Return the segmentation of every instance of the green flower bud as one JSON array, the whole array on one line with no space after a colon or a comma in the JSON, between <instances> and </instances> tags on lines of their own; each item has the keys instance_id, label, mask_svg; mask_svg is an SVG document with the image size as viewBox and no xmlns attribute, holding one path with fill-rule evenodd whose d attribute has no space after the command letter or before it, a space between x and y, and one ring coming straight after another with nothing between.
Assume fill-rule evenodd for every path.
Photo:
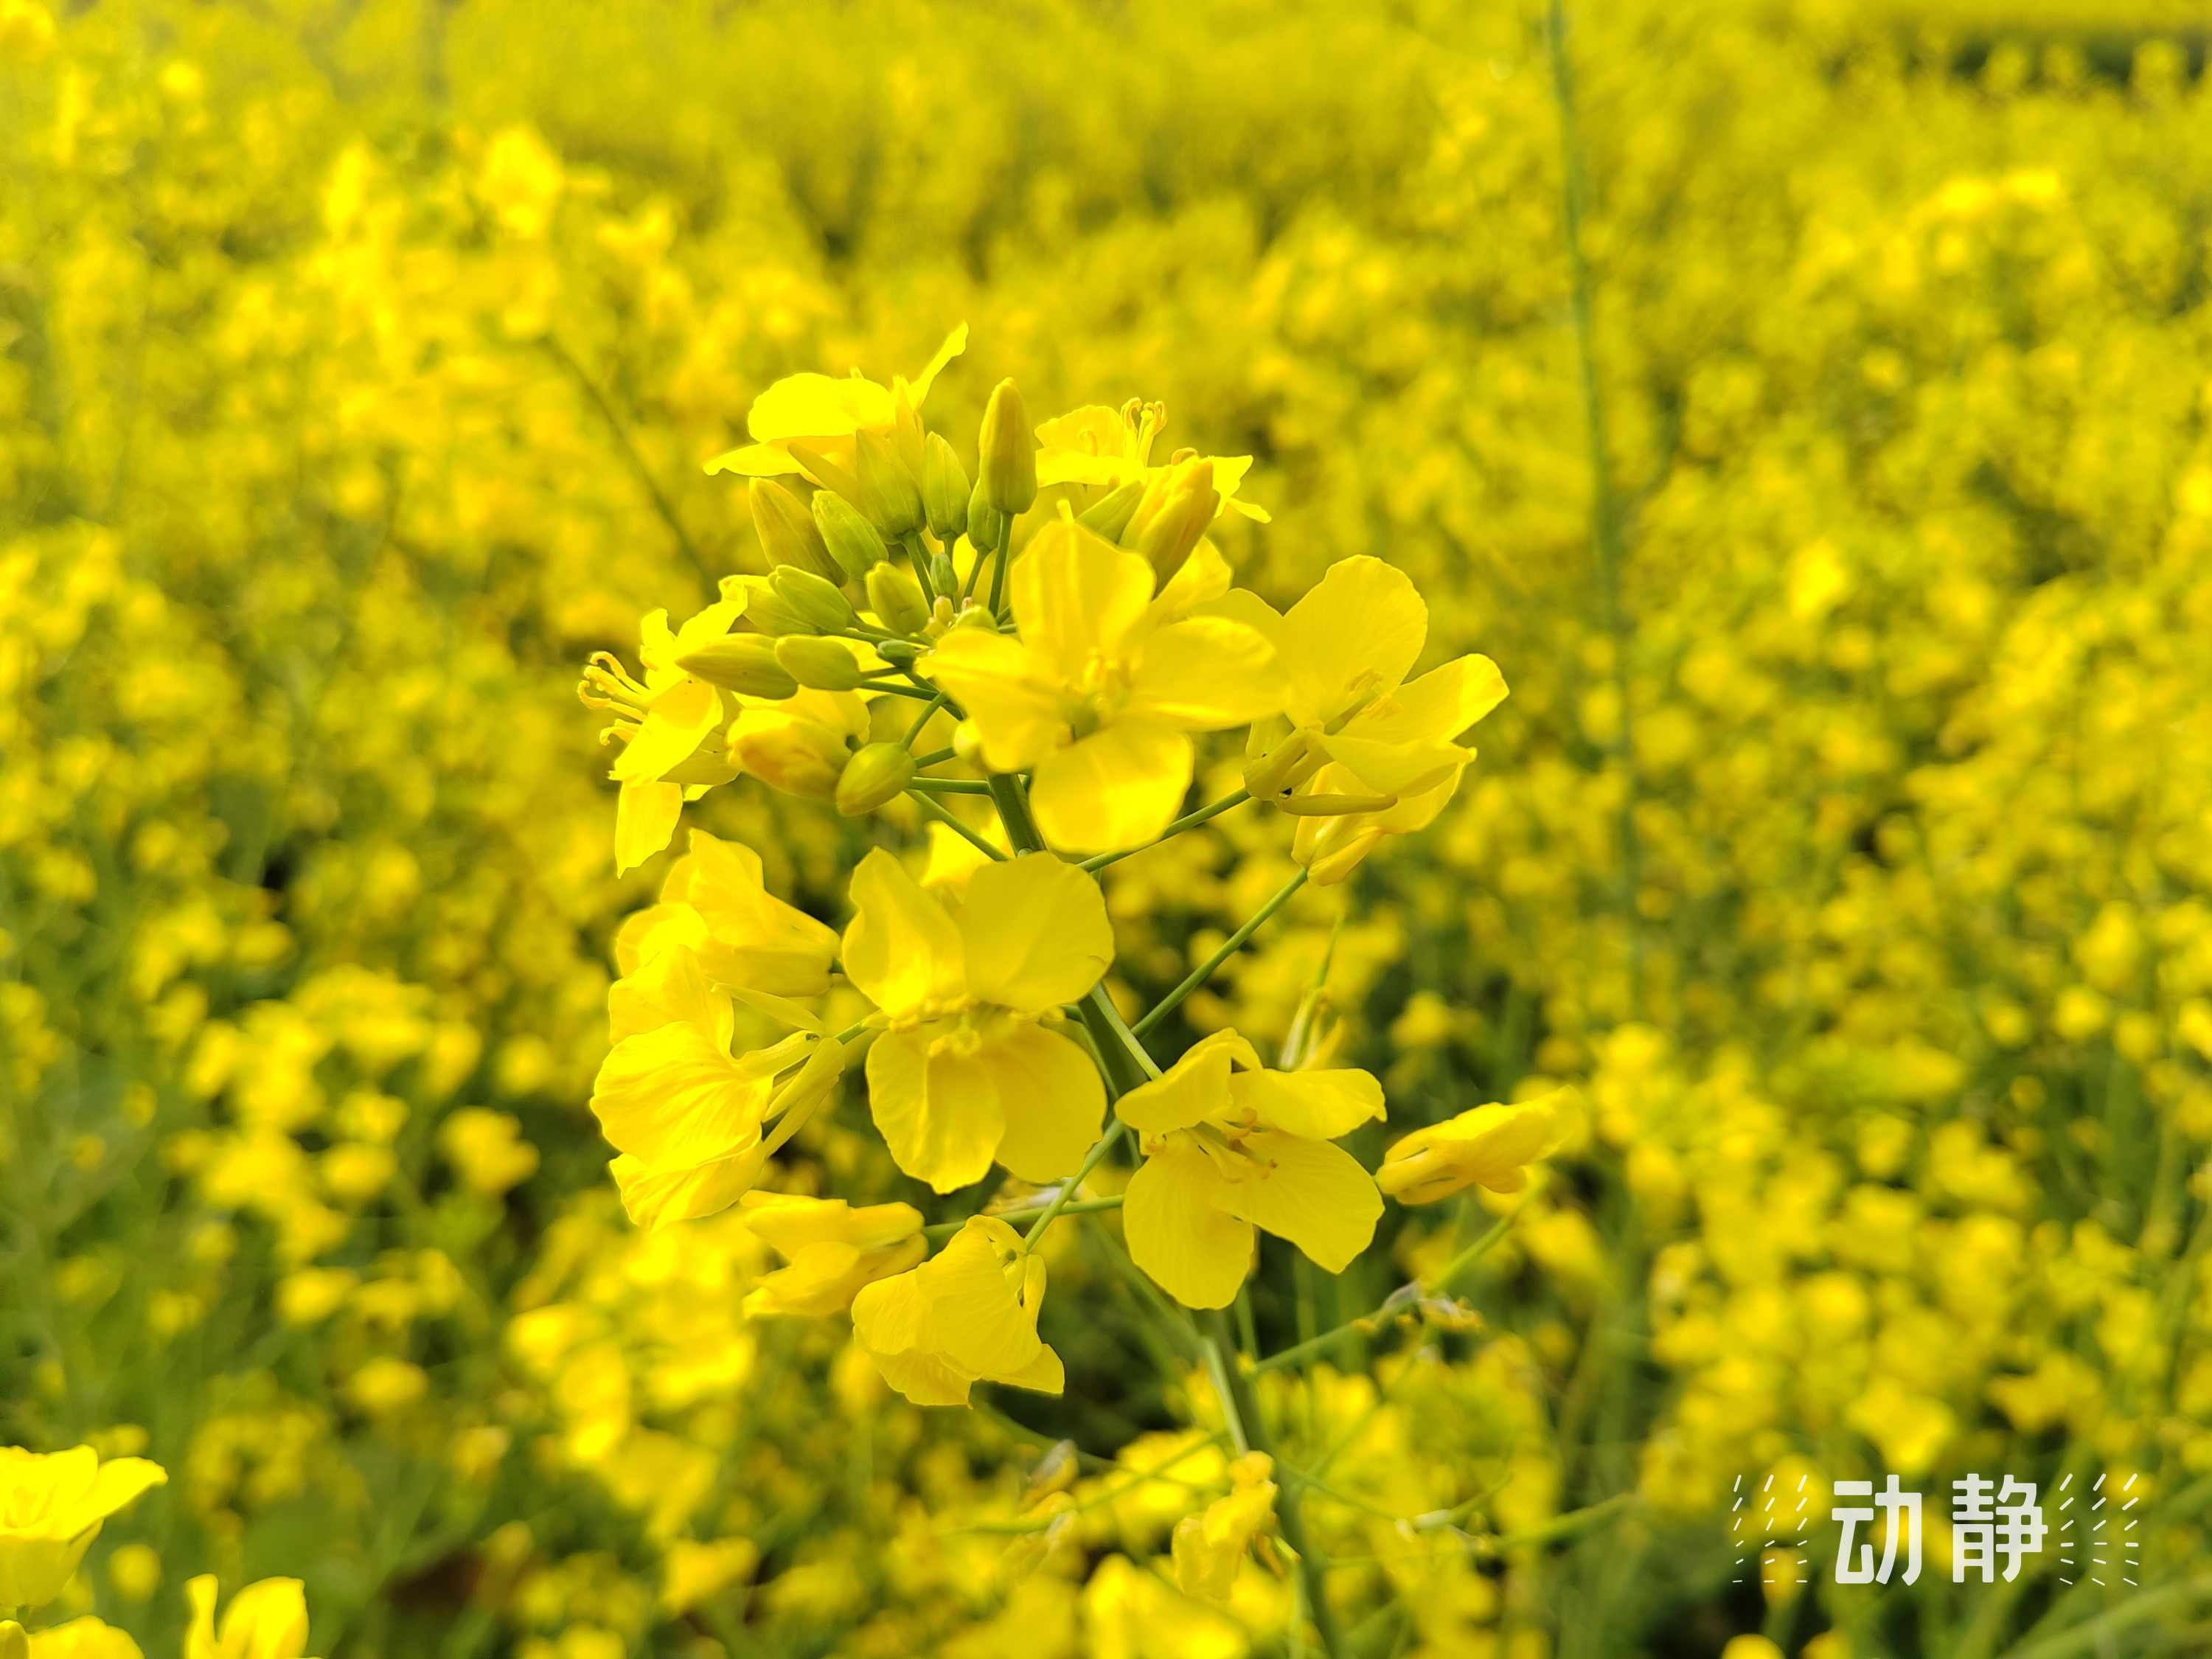
<instances>
[{"instance_id":1,"label":"green flower bud","mask_svg":"<svg viewBox=\"0 0 2212 1659\"><path fill-rule=\"evenodd\" d=\"M948 552L939 551L931 556L929 561L929 574L933 587L941 595L955 595L959 590L959 579L952 559Z\"/></svg>"},{"instance_id":2,"label":"green flower bud","mask_svg":"<svg viewBox=\"0 0 2212 1659\"><path fill-rule=\"evenodd\" d=\"M775 646L775 659L800 687L827 691L851 690L860 684L864 676L852 650L839 640L794 635L780 639Z\"/></svg>"},{"instance_id":3,"label":"green flower bud","mask_svg":"<svg viewBox=\"0 0 2212 1659\"><path fill-rule=\"evenodd\" d=\"M1036 441L1029 424L1023 399L1012 380L1003 380L993 392L983 418L979 442L979 483L992 507L1010 517L1025 511L1033 504L1037 492L1036 471Z\"/></svg>"},{"instance_id":4,"label":"green flower bud","mask_svg":"<svg viewBox=\"0 0 2212 1659\"><path fill-rule=\"evenodd\" d=\"M830 552L842 574L854 580L864 580L868 570L889 556L883 538L872 524L856 508L832 489L817 490L811 501L812 514Z\"/></svg>"},{"instance_id":5,"label":"green flower bud","mask_svg":"<svg viewBox=\"0 0 2212 1659\"><path fill-rule=\"evenodd\" d=\"M1140 477L1123 483L1079 516L1077 521L1110 542L1118 542L1146 491L1145 481Z\"/></svg>"},{"instance_id":6,"label":"green flower bud","mask_svg":"<svg viewBox=\"0 0 2212 1659\"><path fill-rule=\"evenodd\" d=\"M857 474L864 516L889 540L896 540L921 528L924 517L922 495L916 480L890 444L875 434L863 431L856 435L855 450Z\"/></svg>"},{"instance_id":7,"label":"green flower bud","mask_svg":"<svg viewBox=\"0 0 2212 1659\"><path fill-rule=\"evenodd\" d=\"M795 696L799 682L778 663L776 641L759 634L732 634L717 637L677 659L677 665L701 680L742 695L779 701Z\"/></svg>"},{"instance_id":8,"label":"green flower bud","mask_svg":"<svg viewBox=\"0 0 2212 1659\"><path fill-rule=\"evenodd\" d=\"M967 526L969 539L979 556L999 549L1006 532L1007 517L991 506L983 483L979 480L969 498Z\"/></svg>"},{"instance_id":9,"label":"green flower bud","mask_svg":"<svg viewBox=\"0 0 2212 1659\"><path fill-rule=\"evenodd\" d=\"M1154 478L1120 538L1121 544L1144 556L1162 578L1172 574L1202 537L1218 513L1220 497L1214 487L1212 459L1200 457L1177 465Z\"/></svg>"},{"instance_id":10,"label":"green flower bud","mask_svg":"<svg viewBox=\"0 0 2212 1659\"><path fill-rule=\"evenodd\" d=\"M928 619L928 606L918 583L908 571L888 561L869 571L865 586L871 607L885 628L902 634L919 633Z\"/></svg>"},{"instance_id":11,"label":"green flower bud","mask_svg":"<svg viewBox=\"0 0 2212 1659\"><path fill-rule=\"evenodd\" d=\"M772 567L789 565L834 580L840 573L808 508L787 488L769 478L754 478L749 485L749 500L757 534Z\"/></svg>"},{"instance_id":12,"label":"green flower bud","mask_svg":"<svg viewBox=\"0 0 2212 1659\"><path fill-rule=\"evenodd\" d=\"M811 634L820 631L779 593L769 578L748 574L725 579L721 585L724 599L743 603L744 620L760 634L773 637L790 634Z\"/></svg>"},{"instance_id":13,"label":"green flower bud","mask_svg":"<svg viewBox=\"0 0 2212 1659\"><path fill-rule=\"evenodd\" d=\"M897 666L910 666L927 647L910 641L892 640L877 642L877 653L887 662Z\"/></svg>"},{"instance_id":14,"label":"green flower bud","mask_svg":"<svg viewBox=\"0 0 2212 1659\"><path fill-rule=\"evenodd\" d=\"M902 793L916 773L914 757L900 744L879 741L860 749L847 763L836 786L835 799L838 811L848 817L863 816Z\"/></svg>"},{"instance_id":15,"label":"green flower bud","mask_svg":"<svg viewBox=\"0 0 2212 1659\"><path fill-rule=\"evenodd\" d=\"M968 526L970 483L955 451L941 434L931 434L925 442L922 487L928 529L948 548Z\"/></svg>"},{"instance_id":16,"label":"green flower bud","mask_svg":"<svg viewBox=\"0 0 2212 1659\"><path fill-rule=\"evenodd\" d=\"M836 632L854 624L858 616L836 583L792 564L777 568L769 577L769 585L776 596L811 625L811 631L820 633Z\"/></svg>"}]
</instances>

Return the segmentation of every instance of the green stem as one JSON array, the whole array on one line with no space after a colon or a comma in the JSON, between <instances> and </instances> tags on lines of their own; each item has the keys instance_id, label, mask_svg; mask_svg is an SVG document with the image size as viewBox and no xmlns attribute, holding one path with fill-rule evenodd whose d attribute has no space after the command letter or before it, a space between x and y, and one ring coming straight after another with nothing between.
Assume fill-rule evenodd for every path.
<instances>
[{"instance_id":1,"label":"green stem","mask_svg":"<svg viewBox=\"0 0 2212 1659\"><path fill-rule=\"evenodd\" d=\"M1143 846L1103 853L1081 861L1079 867L1092 872L1202 824L1251 799L1248 791L1241 787L1230 795L1172 822L1156 840Z\"/></svg>"},{"instance_id":2,"label":"green stem","mask_svg":"<svg viewBox=\"0 0 2212 1659\"><path fill-rule=\"evenodd\" d=\"M1613 482L1607 430L1597 373L1593 288L1581 233L1588 203L1571 64L1566 45L1567 21L1563 0L1549 0L1546 30L1559 119L1562 162L1563 229L1571 279L1571 304L1592 483L1592 536L1602 623L1613 643L1611 676L1618 707L1618 727L1610 748L1626 781L1616 826L1623 866L1622 916L1628 942L1632 1018L1641 1006L1642 939L1637 903L1640 887L1640 847L1635 821L1636 798L1627 649L1631 632L1620 595L1625 550L1620 513Z\"/></svg>"},{"instance_id":3,"label":"green stem","mask_svg":"<svg viewBox=\"0 0 2212 1659\"><path fill-rule=\"evenodd\" d=\"M1124 1200L1120 1194L1108 1197L1075 1201L1048 1208L1040 1219L1040 1224L1062 1215L1081 1215L1121 1209ZM932 1224L922 1229L922 1237L933 1242L947 1238L957 1233L972 1217ZM1016 1224L1036 1211L1032 1207L990 1212L993 1218ZM1066 1183L1072 1188L1079 1183L1080 1176Z\"/></svg>"},{"instance_id":4,"label":"green stem","mask_svg":"<svg viewBox=\"0 0 2212 1659\"><path fill-rule=\"evenodd\" d=\"M1332 1659L1349 1659L1351 1650L1324 1590L1328 1561L1311 1540L1304 1522L1301 1488L1294 1480L1279 1486L1275 1507L1279 1528L1285 1541L1297 1556L1306 1600L1324 1652ZM1227 1391L1224 1404L1250 1448L1277 1461L1277 1449L1268 1432L1249 1378L1234 1361L1235 1337L1226 1310L1214 1310L1211 1316L1215 1372Z\"/></svg>"},{"instance_id":5,"label":"green stem","mask_svg":"<svg viewBox=\"0 0 2212 1659\"><path fill-rule=\"evenodd\" d=\"M1033 1247L1051 1223L1063 1212L1092 1213L1121 1206L1122 1196L1071 1202L1073 1196L1119 1138L1124 1126L1116 1118L1090 1150L1074 1175L1060 1184L1058 1191L1024 1235L1024 1248Z\"/></svg>"},{"instance_id":6,"label":"green stem","mask_svg":"<svg viewBox=\"0 0 2212 1659\"><path fill-rule=\"evenodd\" d=\"M989 795L989 785L980 780L917 777L911 781L908 787L939 793Z\"/></svg>"},{"instance_id":7,"label":"green stem","mask_svg":"<svg viewBox=\"0 0 2212 1659\"><path fill-rule=\"evenodd\" d=\"M1012 774L999 774L989 778L989 789L1011 843L1018 852L1040 852L1044 850L1044 843L1032 816L1018 778Z\"/></svg>"},{"instance_id":8,"label":"green stem","mask_svg":"<svg viewBox=\"0 0 2212 1659\"><path fill-rule=\"evenodd\" d=\"M945 693L940 690L934 696L930 706L921 710L902 741L901 746L909 751L936 712L944 707L947 700ZM926 763L917 759L917 769Z\"/></svg>"},{"instance_id":9,"label":"green stem","mask_svg":"<svg viewBox=\"0 0 2212 1659\"><path fill-rule=\"evenodd\" d=\"M941 806L927 793L910 787L906 793L927 816L945 824L994 861L1003 861L1006 856L978 832Z\"/></svg>"},{"instance_id":10,"label":"green stem","mask_svg":"<svg viewBox=\"0 0 2212 1659\"><path fill-rule=\"evenodd\" d=\"M1006 615L1003 607L1003 593L1007 566L1011 559L1011 545L1013 536L1014 515L1006 514L1000 546L994 568L989 604L993 616L1003 622Z\"/></svg>"},{"instance_id":11,"label":"green stem","mask_svg":"<svg viewBox=\"0 0 2212 1659\"><path fill-rule=\"evenodd\" d=\"M901 541L908 556L913 573L927 604L933 609L937 595L928 568L928 558L921 545L919 532L909 532Z\"/></svg>"},{"instance_id":12,"label":"green stem","mask_svg":"<svg viewBox=\"0 0 2212 1659\"><path fill-rule=\"evenodd\" d=\"M949 747L915 757L916 769L925 769L931 766L945 763L957 758L957 750Z\"/></svg>"},{"instance_id":13,"label":"green stem","mask_svg":"<svg viewBox=\"0 0 2212 1659\"><path fill-rule=\"evenodd\" d=\"M1484 1256L1503 1237L1519 1212L1502 1218L1481 1237L1425 1281L1415 1281L1401 1286L1369 1313L1348 1321L1333 1329L1259 1361L1255 1370L1264 1372L1293 1365L1330 1349L1342 1340L1356 1334L1374 1334L1382 1321L1425 1295L1442 1294L1462 1271Z\"/></svg>"},{"instance_id":14,"label":"green stem","mask_svg":"<svg viewBox=\"0 0 2212 1659\"><path fill-rule=\"evenodd\" d=\"M1302 869L1239 928L1206 961L1131 1028L1135 1036L1141 1038L1198 988L1265 923L1306 884L1309 873Z\"/></svg>"}]
</instances>

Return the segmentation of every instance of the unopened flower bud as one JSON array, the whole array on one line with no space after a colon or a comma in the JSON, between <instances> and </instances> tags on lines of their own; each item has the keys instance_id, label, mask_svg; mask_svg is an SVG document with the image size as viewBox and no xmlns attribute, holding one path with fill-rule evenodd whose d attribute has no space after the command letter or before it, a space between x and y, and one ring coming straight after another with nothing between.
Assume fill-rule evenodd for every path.
<instances>
[{"instance_id":1,"label":"unopened flower bud","mask_svg":"<svg viewBox=\"0 0 2212 1659\"><path fill-rule=\"evenodd\" d=\"M979 483L989 503L999 513L1011 516L1024 512L1033 504L1037 492L1036 469L1036 441L1029 424L1022 396L1010 378L994 389L983 418L979 441Z\"/></svg>"},{"instance_id":2,"label":"unopened flower bud","mask_svg":"<svg viewBox=\"0 0 2212 1659\"><path fill-rule=\"evenodd\" d=\"M917 481L890 444L875 433L862 431L855 439L856 467L863 514L887 540L896 540L920 528L924 520L922 495Z\"/></svg>"},{"instance_id":3,"label":"unopened flower bud","mask_svg":"<svg viewBox=\"0 0 2212 1659\"><path fill-rule=\"evenodd\" d=\"M741 603L745 621L762 635L775 637L787 634L811 634L818 630L777 591L768 577L744 574L726 579L721 586L724 599Z\"/></svg>"},{"instance_id":4,"label":"unopened flower bud","mask_svg":"<svg viewBox=\"0 0 2212 1659\"><path fill-rule=\"evenodd\" d=\"M860 749L848 761L837 784L835 799L838 811L847 817L860 817L902 793L916 773L913 754L898 744L878 741Z\"/></svg>"},{"instance_id":5,"label":"unopened flower bud","mask_svg":"<svg viewBox=\"0 0 2212 1659\"><path fill-rule=\"evenodd\" d=\"M795 695L799 685L793 676L778 664L776 641L761 634L732 634L717 637L677 659L677 665L701 680L741 695L780 701Z\"/></svg>"},{"instance_id":6,"label":"unopened flower bud","mask_svg":"<svg viewBox=\"0 0 2212 1659\"><path fill-rule=\"evenodd\" d=\"M754 478L749 485L749 500L757 532L772 567L789 565L833 580L839 573L811 514L792 491L770 478Z\"/></svg>"},{"instance_id":7,"label":"unopened flower bud","mask_svg":"<svg viewBox=\"0 0 2212 1659\"><path fill-rule=\"evenodd\" d=\"M990 505L984 483L978 481L969 501L967 531L969 538L978 556L1000 547L1006 532L1006 516Z\"/></svg>"},{"instance_id":8,"label":"unopened flower bud","mask_svg":"<svg viewBox=\"0 0 2212 1659\"><path fill-rule=\"evenodd\" d=\"M958 592L959 579L950 553L940 551L930 556L929 572L932 586L939 595L951 595Z\"/></svg>"},{"instance_id":9,"label":"unopened flower bud","mask_svg":"<svg viewBox=\"0 0 2212 1659\"><path fill-rule=\"evenodd\" d=\"M968 526L970 483L954 449L941 434L931 434L925 442L921 484L927 527L948 548Z\"/></svg>"},{"instance_id":10,"label":"unopened flower bud","mask_svg":"<svg viewBox=\"0 0 2212 1659\"><path fill-rule=\"evenodd\" d=\"M1079 516L1078 522L1110 542L1118 542L1144 495L1146 487L1144 479L1138 477L1118 486Z\"/></svg>"},{"instance_id":11,"label":"unopened flower bud","mask_svg":"<svg viewBox=\"0 0 2212 1659\"><path fill-rule=\"evenodd\" d=\"M975 629L994 633L1000 631L998 622L988 606L972 600L955 616L952 625L955 629Z\"/></svg>"},{"instance_id":12,"label":"unopened flower bud","mask_svg":"<svg viewBox=\"0 0 2212 1659\"><path fill-rule=\"evenodd\" d=\"M769 583L775 594L818 632L831 633L852 626L857 620L857 614L836 582L793 565L780 566L769 574Z\"/></svg>"},{"instance_id":13,"label":"unopened flower bud","mask_svg":"<svg viewBox=\"0 0 2212 1659\"><path fill-rule=\"evenodd\" d=\"M870 605L884 628L902 634L918 633L928 620L928 607L918 583L909 572L888 561L869 571L865 583Z\"/></svg>"},{"instance_id":14,"label":"unopened flower bud","mask_svg":"<svg viewBox=\"0 0 2212 1659\"><path fill-rule=\"evenodd\" d=\"M1144 556L1160 576L1168 576L1178 568L1214 520L1221 499L1214 487L1212 463L1209 458L1196 458L1175 465L1152 481L1120 538L1122 545Z\"/></svg>"},{"instance_id":15,"label":"unopened flower bud","mask_svg":"<svg viewBox=\"0 0 2212 1659\"><path fill-rule=\"evenodd\" d=\"M811 501L813 516L830 553L843 574L855 580L864 580L867 572L889 556L882 536L860 511L831 489L817 490Z\"/></svg>"},{"instance_id":16,"label":"unopened flower bud","mask_svg":"<svg viewBox=\"0 0 2212 1659\"><path fill-rule=\"evenodd\" d=\"M911 666L926 647L911 641L890 640L876 642L876 651L885 661L897 667Z\"/></svg>"},{"instance_id":17,"label":"unopened flower bud","mask_svg":"<svg viewBox=\"0 0 2212 1659\"><path fill-rule=\"evenodd\" d=\"M847 691L858 687L864 676L852 651L842 641L834 639L794 635L778 640L775 647L775 660L801 687L824 691Z\"/></svg>"}]
</instances>

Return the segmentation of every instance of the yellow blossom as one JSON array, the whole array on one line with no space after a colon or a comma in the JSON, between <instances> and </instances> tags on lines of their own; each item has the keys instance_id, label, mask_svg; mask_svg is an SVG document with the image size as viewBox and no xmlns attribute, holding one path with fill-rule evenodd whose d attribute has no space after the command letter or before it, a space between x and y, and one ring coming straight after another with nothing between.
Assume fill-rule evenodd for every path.
<instances>
[{"instance_id":1,"label":"yellow blossom","mask_svg":"<svg viewBox=\"0 0 2212 1659\"><path fill-rule=\"evenodd\" d=\"M761 858L752 848L694 829L688 854L671 868L656 904L628 918L617 933L614 947L617 968L626 975L672 945L690 949L710 982L727 990L749 990L781 998L816 997L827 990L838 943L836 931L767 891Z\"/></svg>"},{"instance_id":2,"label":"yellow blossom","mask_svg":"<svg viewBox=\"0 0 2212 1659\"><path fill-rule=\"evenodd\" d=\"M1222 1601L1229 1601L1243 1559L1252 1541L1271 1520L1278 1487L1271 1480L1272 1459L1255 1451L1240 1457L1229 1468L1233 1490L1200 1513L1179 1520L1172 1534L1172 1554L1178 1587L1187 1595Z\"/></svg>"},{"instance_id":3,"label":"yellow blossom","mask_svg":"<svg viewBox=\"0 0 2212 1659\"><path fill-rule=\"evenodd\" d=\"M786 793L824 800L832 799L851 755L868 739L870 725L866 702L857 692L802 690L789 698L772 702L739 697L739 708L728 732L728 757L734 769Z\"/></svg>"},{"instance_id":4,"label":"yellow blossom","mask_svg":"<svg viewBox=\"0 0 2212 1659\"><path fill-rule=\"evenodd\" d=\"M1565 1110L1576 1098L1576 1091L1566 1088L1525 1103L1482 1105L1406 1136L1390 1148L1375 1177L1382 1191L1406 1205L1432 1203L1476 1184L1499 1194L1518 1192L1527 1185L1526 1166L1557 1151L1567 1130Z\"/></svg>"},{"instance_id":5,"label":"yellow blossom","mask_svg":"<svg viewBox=\"0 0 2212 1659\"><path fill-rule=\"evenodd\" d=\"M1081 526L1064 520L1041 531L1010 574L1011 603L1019 637L978 628L954 629L918 665L963 705L980 738L981 758L996 772L1034 770L1030 801L1042 835L1054 847L1081 852L1138 845L1158 836L1179 811L1193 772L1192 732L1238 726L1278 708L1284 692L1269 643L1255 630L1224 615L1164 621L1152 607L1155 573L1142 556L1119 550Z\"/></svg>"},{"instance_id":6,"label":"yellow blossom","mask_svg":"<svg viewBox=\"0 0 2212 1659\"><path fill-rule=\"evenodd\" d=\"M28 1634L26 1650L29 1659L143 1659L143 1651L130 1633L93 1617L82 1617ZM6 1624L0 1624L0 1654L7 1653Z\"/></svg>"},{"instance_id":7,"label":"yellow blossom","mask_svg":"<svg viewBox=\"0 0 2212 1659\"><path fill-rule=\"evenodd\" d=\"M1115 1113L1139 1133L1146 1161L1128 1182L1123 1216L1130 1256L1187 1307L1218 1308L1233 1300L1250 1267L1256 1227L1290 1240L1327 1272L1340 1273L1370 1242L1382 1206L1372 1177L1332 1140L1386 1113L1381 1087L1371 1075L1354 1068L1285 1073L1265 1069L1249 1042L1231 1029L1204 1038L1162 1077L1120 1097Z\"/></svg>"},{"instance_id":8,"label":"yellow blossom","mask_svg":"<svg viewBox=\"0 0 2212 1659\"><path fill-rule=\"evenodd\" d=\"M1023 1181L1046 1182L1070 1176L1097 1137L1104 1107L1103 1086L1088 1054L1071 1039L1049 1028L1062 1005L1086 996L1113 959L1113 938L1103 897L1091 877L1043 854L983 866L970 876L964 901L950 905L921 887L890 854L877 848L862 860L850 884L856 914L844 937L844 969L854 985L876 1004L888 1029L871 1047L866 1067L873 1118L899 1168L944 1193L982 1177L994 1158Z\"/></svg>"},{"instance_id":9,"label":"yellow blossom","mask_svg":"<svg viewBox=\"0 0 2212 1659\"><path fill-rule=\"evenodd\" d=\"M843 1069L843 1051L837 1041L811 1030L799 1030L769 1047L733 1058L729 1049L736 1022L729 997L709 985L696 952L678 944L652 957L613 988L609 1000L613 1045L597 1077L591 1104L606 1137L620 1153L611 1166L633 1221L655 1227L713 1213L731 1205L757 1180L767 1159L824 1099ZM781 1117L774 1134L764 1135L765 1126Z\"/></svg>"},{"instance_id":10,"label":"yellow blossom","mask_svg":"<svg viewBox=\"0 0 2212 1659\"><path fill-rule=\"evenodd\" d=\"M286 1577L260 1580L239 1589L224 1609L219 1628L216 1623L217 1580L210 1574L190 1579L185 1586L192 1613L184 1641L184 1659L303 1659L309 1633L309 1620L302 1581Z\"/></svg>"},{"instance_id":11,"label":"yellow blossom","mask_svg":"<svg viewBox=\"0 0 2212 1659\"><path fill-rule=\"evenodd\" d=\"M866 1285L856 1296L852 1308L855 1335L891 1385L916 1404L965 1404L973 1382L984 1379L1058 1395L1065 1385L1060 1358L1035 1332L1046 1287L1046 1266L1041 1256L1028 1252L1013 1228L999 1218L973 1216L936 1256L908 1272Z\"/></svg>"},{"instance_id":12,"label":"yellow blossom","mask_svg":"<svg viewBox=\"0 0 2212 1659\"><path fill-rule=\"evenodd\" d=\"M43 1455L13 1447L0 1447L0 1607L40 1607L60 1593L106 1520L149 1489L167 1482L167 1473L151 1462L131 1456L102 1462L90 1446Z\"/></svg>"},{"instance_id":13,"label":"yellow blossom","mask_svg":"<svg viewBox=\"0 0 2212 1659\"><path fill-rule=\"evenodd\" d=\"M747 1225L790 1265L760 1279L744 1299L744 1314L755 1318L780 1315L820 1316L844 1311L864 1285L915 1267L926 1255L921 1212L902 1202L851 1208L842 1199L825 1200L790 1194L752 1192L743 1200Z\"/></svg>"}]
</instances>

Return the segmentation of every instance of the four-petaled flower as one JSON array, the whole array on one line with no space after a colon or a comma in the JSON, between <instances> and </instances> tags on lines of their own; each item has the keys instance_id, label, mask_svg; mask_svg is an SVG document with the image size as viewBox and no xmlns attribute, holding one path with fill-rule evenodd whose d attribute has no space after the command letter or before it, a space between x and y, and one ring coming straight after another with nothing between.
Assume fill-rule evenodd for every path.
<instances>
[{"instance_id":1,"label":"four-petaled flower","mask_svg":"<svg viewBox=\"0 0 2212 1659\"><path fill-rule=\"evenodd\" d=\"M1046 1266L1004 1219L973 1216L936 1256L912 1270L869 1285L859 1291L852 1308L854 1335L891 1385L915 1404L964 1405L975 1381L994 1381L1058 1395L1065 1385L1060 1356L1037 1337L1036 1327L1046 1286Z\"/></svg>"}]
</instances>

